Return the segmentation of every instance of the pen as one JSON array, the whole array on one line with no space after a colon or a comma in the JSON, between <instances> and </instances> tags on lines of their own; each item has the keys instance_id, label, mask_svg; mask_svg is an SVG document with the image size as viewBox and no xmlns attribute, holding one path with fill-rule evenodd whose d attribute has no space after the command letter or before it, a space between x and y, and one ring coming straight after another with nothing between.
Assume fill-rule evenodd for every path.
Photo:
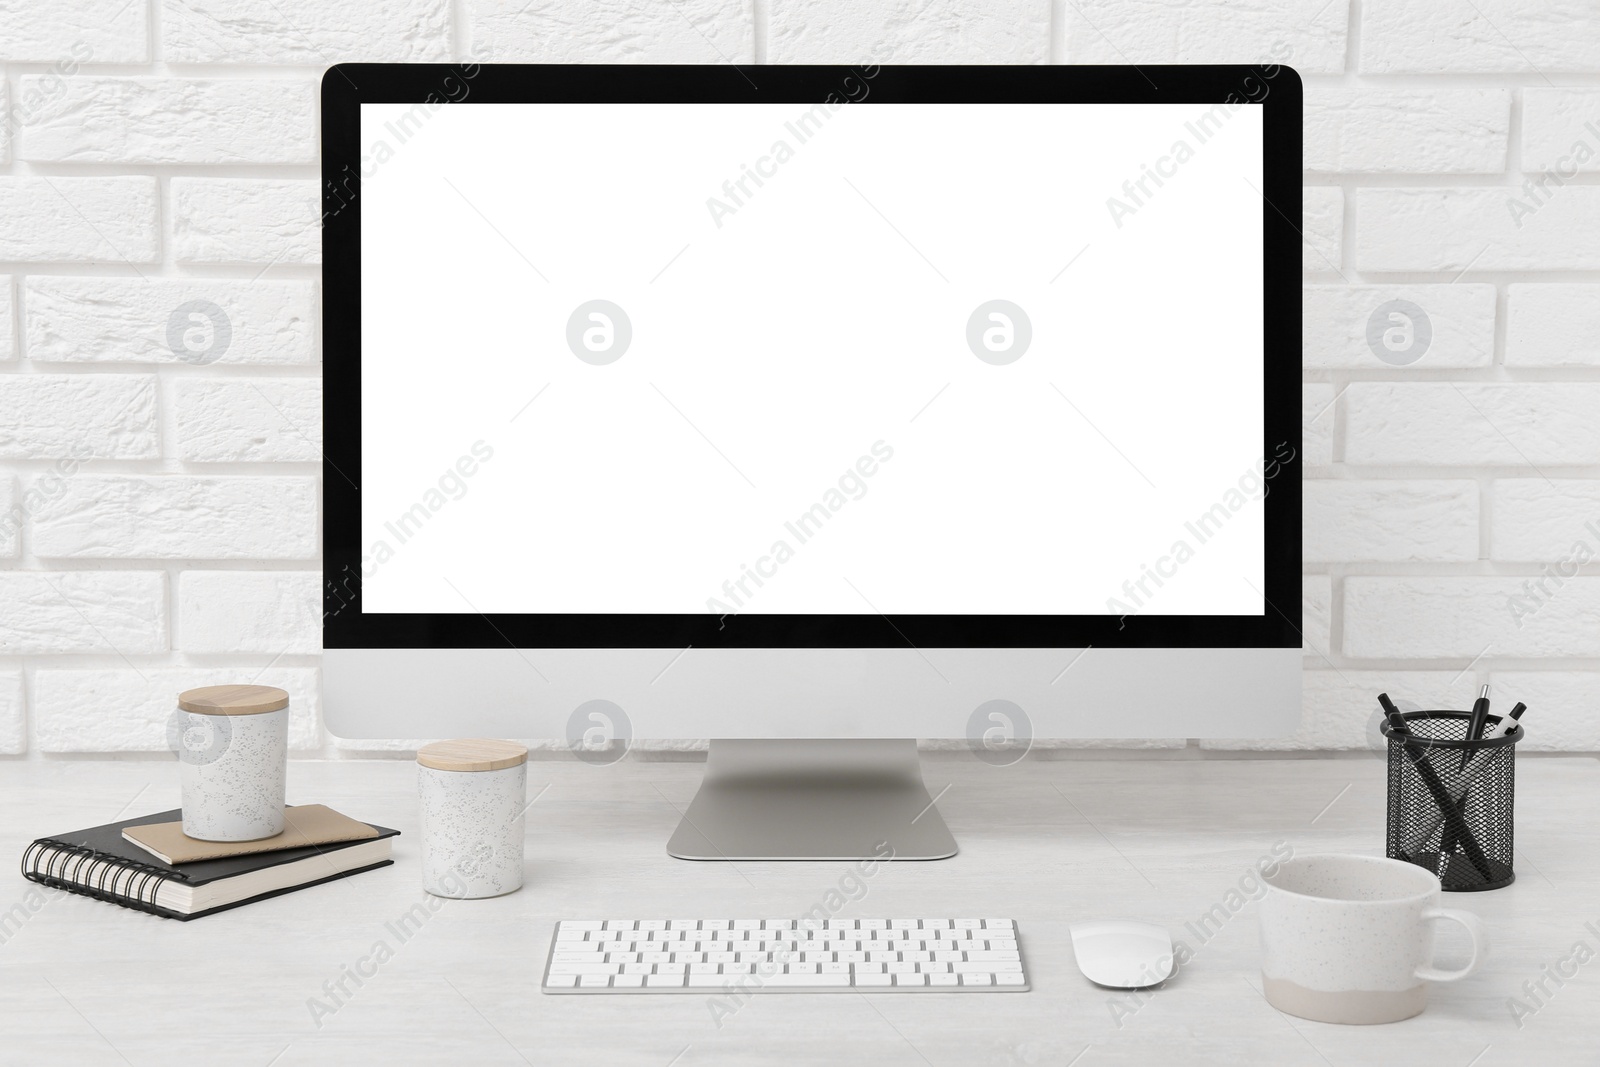
<instances>
[{"instance_id":1,"label":"pen","mask_svg":"<svg viewBox=\"0 0 1600 1067\"><path fill-rule=\"evenodd\" d=\"M1468 859L1486 880L1492 881L1494 877L1487 858L1479 846L1456 803L1444 786L1424 752L1412 742L1410 732L1403 717L1386 693L1380 693L1378 699L1388 720L1393 734L1400 738L1404 750L1441 813L1447 829L1456 837Z\"/></svg>"},{"instance_id":2,"label":"pen","mask_svg":"<svg viewBox=\"0 0 1600 1067\"><path fill-rule=\"evenodd\" d=\"M1490 686L1486 684L1482 686L1479 697L1474 703L1466 737L1467 741L1475 741L1479 740L1485 726L1490 703L1489 698ZM1464 770L1469 756L1473 751L1472 747L1462 749L1460 768Z\"/></svg>"},{"instance_id":3,"label":"pen","mask_svg":"<svg viewBox=\"0 0 1600 1067\"><path fill-rule=\"evenodd\" d=\"M1479 751L1469 762L1462 777L1462 783L1453 790L1453 799L1459 803L1477 780L1488 768L1492 755L1490 751ZM1422 850L1430 838L1444 820L1444 815L1441 811L1428 823L1418 827L1406 844L1406 850L1408 854ZM1502 718L1485 733L1484 741L1504 736L1519 726L1519 720L1526 708L1524 703L1518 702L1508 715Z\"/></svg>"}]
</instances>

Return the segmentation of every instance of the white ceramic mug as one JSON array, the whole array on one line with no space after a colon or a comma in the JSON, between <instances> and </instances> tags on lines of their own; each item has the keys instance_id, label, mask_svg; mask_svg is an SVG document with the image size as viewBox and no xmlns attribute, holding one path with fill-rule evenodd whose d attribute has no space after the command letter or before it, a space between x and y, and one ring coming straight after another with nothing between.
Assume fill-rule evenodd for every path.
<instances>
[{"instance_id":1,"label":"white ceramic mug","mask_svg":"<svg viewBox=\"0 0 1600 1067\"><path fill-rule=\"evenodd\" d=\"M288 713L288 693L274 687L251 685L223 685L190 690L179 695L179 707L169 724L169 745L179 757L182 794L182 833L194 839L225 842L258 840L275 836L284 830Z\"/></svg>"},{"instance_id":2,"label":"white ceramic mug","mask_svg":"<svg viewBox=\"0 0 1600 1067\"><path fill-rule=\"evenodd\" d=\"M1399 1021L1419 1014L1426 1006L1427 983L1456 981L1473 973L1488 953L1488 937L1482 921L1470 912L1439 907L1442 885L1435 874L1417 865L1387 858L1342 854L1314 854L1291 859L1263 878L1268 888L1259 908L1264 990L1267 1000L1280 1011L1303 1018L1332 1023L1379 1023ZM1434 920L1450 920L1464 927L1472 942L1472 958L1459 970L1445 970L1433 965Z\"/></svg>"}]
</instances>

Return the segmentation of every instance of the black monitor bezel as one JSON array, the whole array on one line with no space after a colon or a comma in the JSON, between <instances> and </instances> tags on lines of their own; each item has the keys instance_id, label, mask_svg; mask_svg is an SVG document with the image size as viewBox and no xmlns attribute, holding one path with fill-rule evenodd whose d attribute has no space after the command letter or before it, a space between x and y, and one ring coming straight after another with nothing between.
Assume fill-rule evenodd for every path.
<instances>
[{"instance_id":1,"label":"black monitor bezel","mask_svg":"<svg viewBox=\"0 0 1600 1067\"><path fill-rule=\"evenodd\" d=\"M1282 65L1141 66L756 66L345 64L330 68L322 79L324 467L324 648L517 648L1052 647L1300 647L1301 561L1300 247L1302 128L1302 87L1298 73ZM432 103L449 107L485 103L811 103L854 95L851 86L871 85L862 103L1258 103L1264 108L1263 231L1264 354L1262 456L1269 460L1289 452L1264 499L1266 608L1261 616L798 615L524 614L364 614L361 609L361 456L360 177L364 167L358 110L361 103Z\"/></svg>"}]
</instances>

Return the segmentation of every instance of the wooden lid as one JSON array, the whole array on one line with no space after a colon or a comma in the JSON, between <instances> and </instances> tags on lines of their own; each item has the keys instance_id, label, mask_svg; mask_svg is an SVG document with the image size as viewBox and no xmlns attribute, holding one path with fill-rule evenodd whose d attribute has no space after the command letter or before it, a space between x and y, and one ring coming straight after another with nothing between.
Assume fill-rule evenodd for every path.
<instances>
[{"instance_id":1,"label":"wooden lid","mask_svg":"<svg viewBox=\"0 0 1600 1067\"><path fill-rule=\"evenodd\" d=\"M456 739L430 743L418 750L417 760L420 765L438 770L471 772L500 770L523 764L527 758L526 746L509 741L492 739Z\"/></svg>"},{"instance_id":2,"label":"wooden lid","mask_svg":"<svg viewBox=\"0 0 1600 1067\"><path fill-rule=\"evenodd\" d=\"M179 694L178 706L182 710L193 713L213 715L249 715L276 711L288 706L290 694L279 688L261 685L235 685L208 686L189 690Z\"/></svg>"}]
</instances>

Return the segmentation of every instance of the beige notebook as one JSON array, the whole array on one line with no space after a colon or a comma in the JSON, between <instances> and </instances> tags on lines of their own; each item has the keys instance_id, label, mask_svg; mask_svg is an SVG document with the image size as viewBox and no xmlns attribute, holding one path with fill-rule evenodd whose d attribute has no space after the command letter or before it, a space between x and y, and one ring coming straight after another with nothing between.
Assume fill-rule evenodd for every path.
<instances>
[{"instance_id":1,"label":"beige notebook","mask_svg":"<svg viewBox=\"0 0 1600 1067\"><path fill-rule=\"evenodd\" d=\"M246 842L211 842L194 839L183 834L180 821L130 826L121 831L123 838L170 864L180 864L295 848L376 838L380 833L373 827L343 815L322 804L285 807L285 831L273 837Z\"/></svg>"}]
</instances>

